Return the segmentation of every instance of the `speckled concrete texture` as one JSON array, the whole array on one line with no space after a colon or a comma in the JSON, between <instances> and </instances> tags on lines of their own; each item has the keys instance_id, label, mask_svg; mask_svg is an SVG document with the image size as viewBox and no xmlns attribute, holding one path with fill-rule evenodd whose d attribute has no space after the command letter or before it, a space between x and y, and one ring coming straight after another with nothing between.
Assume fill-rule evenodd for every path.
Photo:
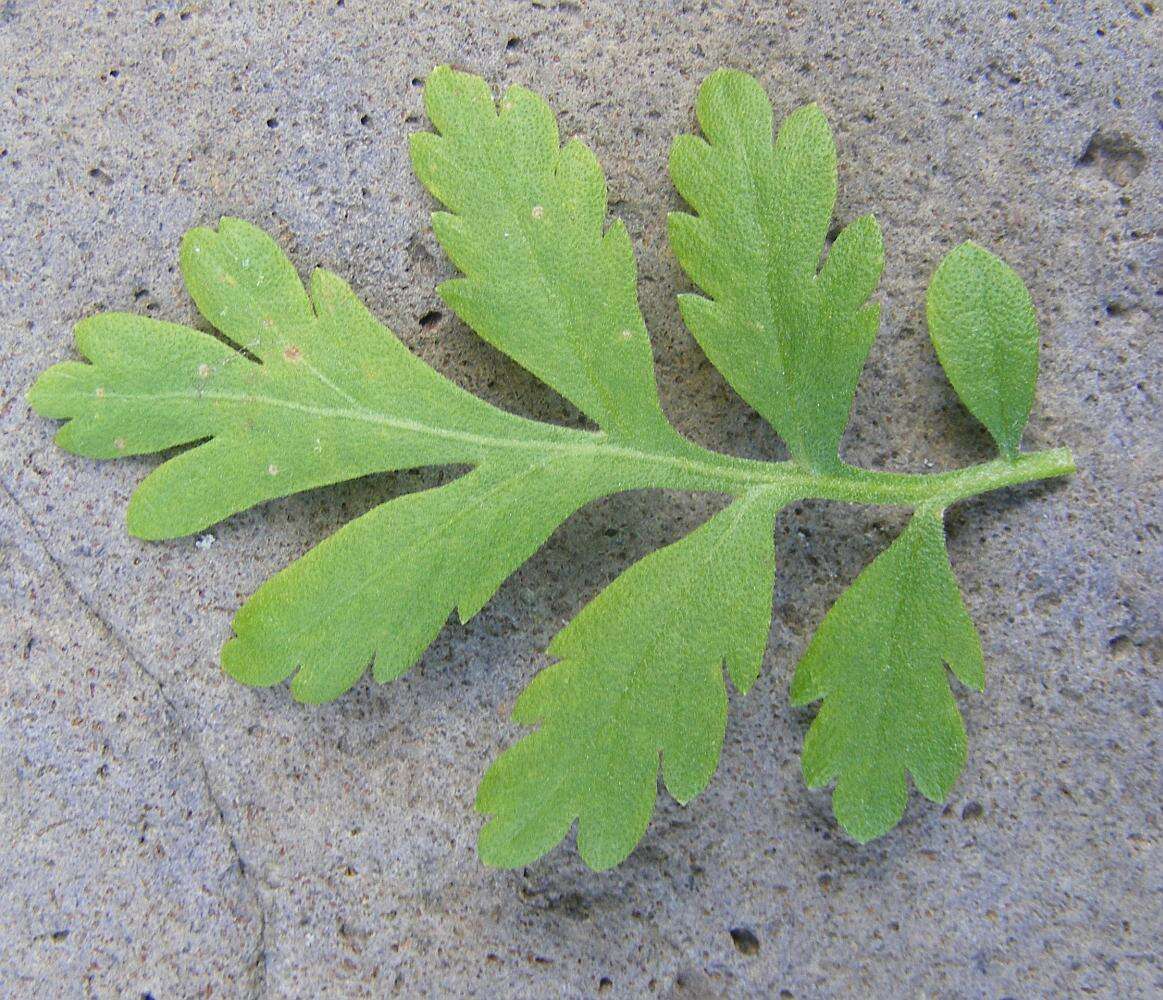
<instances>
[{"instance_id":1,"label":"speckled concrete texture","mask_svg":"<svg viewBox=\"0 0 1163 1000\"><path fill-rule=\"evenodd\" d=\"M1157 952L1161 933L1159 734L1161 619L1160 411L1161 12L1146 3L499 3L58 3L0 2L0 805L0 994L16 997L356 996L683 997L1153 997L1163 990ZM567 845L523 872L493 873L475 861L473 791L488 762L519 733L506 715L559 625L628 563L699 522L715 499L644 493L601 501L574 517L467 628L450 624L409 677L314 709L230 682L216 666L232 612L263 579L372 503L448 474L388 475L271 503L228 520L202 539L143 544L124 532L126 499L156 459L100 464L61 453L23 396L39 369L72 355L71 325L104 307L197 323L175 267L182 232L232 213L271 230L303 271L319 263L338 271L423 358L471 389L522 414L577 423L567 404L477 340L442 308L433 288L451 273L426 225L432 204L408 169L406 135L422 126L421 81L441 61L543 92L560 113L563 134L584 136L608 170L612 213L626 220L636 247L663 402L678 427L704 444L756 457L783 455L771 431L730 392L681 325L674 297L686 284L666 246L664 212L679 205L664 172L670 137L689 128L698 80L721 63L756 73L782 113L818 99L833 124L842 160L838 222L874 210L887 238L882 328L860 385L844 454L864 465L921 471L979 461L990 449L943 379L922 323L923 288L944 251L969 236L1001 253L1029 282L1043 330L1042 374L1026 447L1072 446L1081 471L1068 482L1012 490L963 504L951 514L951 557L983 639L990 678L984 695L957 690L971 738L970 763L945 808L914 798L899 830L863 848L837 833L826 794L803 788L798 749L811 716L786 705L790 669L831 601L902 525L902 512L804 503L779 518L773 636L760 683L733 705L721 766L712 787L685 809L664 798L642 845L620 869L594 876Z\"/></svg>"}]
</instances>

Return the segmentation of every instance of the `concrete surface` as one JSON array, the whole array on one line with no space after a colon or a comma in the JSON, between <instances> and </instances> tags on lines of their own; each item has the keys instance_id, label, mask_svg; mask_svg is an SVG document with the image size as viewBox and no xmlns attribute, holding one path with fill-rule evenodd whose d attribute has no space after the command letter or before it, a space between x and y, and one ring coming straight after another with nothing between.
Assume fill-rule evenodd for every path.
<instances>
[{"instance_id":1,"label":"concrete surface","mask_svg":"<svg viewBox=\"0 0 1163 1000\"><path fill-rule=\"evenodd\" d=\"M1148 3L550 3L61 3L0 2L0 593L0 993L6 997L375 996L1158 997L1159 884L1160 442L1160 17ZM474 860L473 792L486 763L518 733L505 719L553 630L628 562L698 522L714 500L642 494L599 503L575 517L469 627L449 626L409 678L312 709L231 683L215 663L233 610L263 579L377 499L434 480L431 472L387 476L269 504L219 525L208 542L138 543L122 527L127 497L156 459L100 464L63 455L22 397L38 370L71 355L71 324L104 307L193 322L175 265L183 230L234 213L272 230L304 271L319 262L339 271L421 356L484 396L540 418L576 420L565 404L442 314L433 286L448 273L426 224L432 205L408 170L405 136L421 125L420 80L444 60L543 92L608 168L612 206L635 240L665 406L682 430L709 445L757 456L781 454L772 435L725 386L681 326L673 296L685 283L665 244L664 212L678 203L663 172L670 137L690 126L697 81L721 63L758 73L782 113L817 98L833 123L842 158L839 220L875 210L887 235L883 326L860 387L845 454L861 464L904 469L949 467L983 458L989 448L944 381L922 325L923 289L942 253L968 235L1002 253L1030 283L1043 328L1043 371L1026 447L1073 446L1081 471L1068 483L1019 489L964 504L951 517L951 554L987 652L990 683L982 696L958 691L972 741L969 766L945 809L914 798L900 830L862 849L836 833L826 794L802 787L797 750L811 715L786 706L791 667L829 603L900 527L901 512L806 504L780 517L775 622L763 680L734 705L720 771L710 789L685 810L665 800L639 850L620 869L597 877L564 848L521 873L492 873Z\"/></svg>"}]
</instances>

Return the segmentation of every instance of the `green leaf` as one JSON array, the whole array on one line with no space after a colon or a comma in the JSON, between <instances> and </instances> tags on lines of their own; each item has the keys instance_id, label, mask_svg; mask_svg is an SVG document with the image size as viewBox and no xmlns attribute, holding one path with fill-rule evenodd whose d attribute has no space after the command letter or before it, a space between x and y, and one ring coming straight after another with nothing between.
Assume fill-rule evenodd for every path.
<instances>
[{"instance_id":1,"label":"green leaf","mask_svg":"<svg viewBox=\"0 0 1163 1000\"><path fill-rule=\"evenodd\" d=\"M411 136L412 159L418 178L452 213L436 213L432 219L439 242L465 277L444 283L439 290L444 301L483 338L563 395L612 435L625 439L668 442L675 436L659 407L649 339L637 303L635 262L624 226L619 221L603 234L607 187L600 167L590 150L576 138L561 148L554 114L540 97L518 86L507 91L497 112L487 85L481 79L443 67L431 73L423 93L429 116L440 134L420 133Z\"/></svg>"},{"instance_id":2,"label":"green leaf","mask_svg":"<svg viewBox=\"0 0 1163 1000\"><path fill-rule=\"evenodd\" d=\"M596 870L621 862L643 835L654 806L660 752L665 785L678 802L687 803L707 785L716 767L725 729L727 703L722 671L724 662L735 686L745 693L758 674L770 627L774 563L771 520L785 498L762 491L735 502L685 538L644 558L618 577L555 638L548 651L561 660L538 675L517 702L512 716L519 723L541 727L501 756L485 776L477 798L477 810L494 815L482 831L478 850L486 864L515 868L540 857L560 841L578 818L578 849L584 861Z\"/></svg>"},{"instance_id":3,"label":"green leaf","mask_svg":"<svg viewBox=\"0 0 1163 1000\"><path fill-rule=\"evenodd\" d=\"M135 492L127 517L133 534L155 540L192 533L262 501L369 473L432 464L469 463L479 467L448 486L400 498L363 515L265 584L238 613L222 662L229 674L252 686L279 683L301 667L291 689L300 701L329 701L353 685L373 660L378 681L398 677L418 659L457 605L466 621L574 510L598 496L637 486L642 475L633 453L603 454L595 437L509 415L459 388L424 364L369 314L344 282L324 270L315 271L309 297L284 254L263 232L239 220L223 219L218 230L195 229L182 241L182 274L201 312L247 354L206 333L127 314L102 314L77 324L76 345L92 364L66 362L44 373L30 392L30 402L43 415L69 419L57 436L58 444L93 457L121 457L199 442L156 468Z\"/></svg>"},{"instance_id":4,"label":"green leaf","mask_svg":"<svg viewBox=\"0 0 1163 1000\"><path fill-rule=\"evenodd\" d=\"M593 460L537 459L510 456L486 464L447 485L392 500L359 517L264 584L234 617L234 636L222 651L225 670L242 683L262 686L280 683L300 666L291 690L300 701L319 702L336 698L359 679L374 658L374 678L382 683L401 676L416 662L458 605L461 622L467 622L492 596L503 581L541 547L553 530L586 502L620 487L607 468Z\"/></svg>"},{"instance_id":5,"label":"green leaf","mask_svg":"<svg viewBox=\"0 0 1163 1000\"><path fill-rule=\"evenodd\" d=\"M424 99L436 131L412 138L415 171L448 210L432 217L438 238L463 274L439 293L479 334L577 405L600 429L583 431L520 418L469 394L413 356L336 275L318 269L306 288L275 241L239 219L187 233L180 250L183 280L214 334L133 315L107 312L78 322L75 343L88 362L66 361L43 373L28 394L39 414L65 421L56 441L77 454L107 459L174 449L136 490L128 509L129 530L147 540L188 535L265 500L377 472L440 464L469 469L444 485L389 500L357 518L264 584L237 614L221 660L229 674L252 686L290 682L294 697L312 703L337 697L372 667L377 681L398 677L416 661L455 609L466 622L567 517L592 499L635 488L726 494L733 502L689 536L639 561L590 602L549 648L557 659L519 698L513 717L537 729L497 760L480 787L481 857L498 867L524 864L552 849L577 821L580 854L595 869L619 863L643 835L656 799L659 762L667 789L684 804L705 787L717 765L727 716L723 665L740 691L756 678L769 630L773 573L772 518L783 505L802 498L913 507L914 521L829 612L795 673L795 701L825 700L805 743L804 772L812 785L836 779L835 813L859 840L879 835L901 817L909 770L924 795L944 797L965 760L965 733L941 663L973 687L983 683L980 645L964 611L944 551L942 508L985 491L1074 471L1068 449L1018 454L1037 364L1037 336L1026 290L1006 266L971 244L954 251L935 276L928 300L933 341L958 392L999 441L1004 457L959 470L924 475L859 469L841 463L837 449L880 312L870 302L884 262L879 228L870 215L849 224L824 253L836 192L836 152L825 118L813 105L793 113L772 143L773 112L758 83L741 73L718 71L701 88L697 111L705 138L680 137L671 154L671 175L697 215L672 215L669 234L682 265L707 296L682 296L684 319L727 380L785 436L793 462L761 462L712 452L678 435L660 409L628 236L619 222L606 229L606 182L592 153L576 139L561 146L555 119L543 100L517 86L497 105L483 80L442 67L429 77Z\"/></svg>"},{"instance_id":6,"label":"green leaf","mask_svg":"<svg viewBox=\"0 0 1163 1000\"><path fill-rule=\"evenodd\" d=\"M882 835L899 822L907 801L905 773L910 772L919 791L932 801L943 801L966 763L965 727L946 680L944 662L964 684L979 691L985 686L981 643L963 604L946 554L941 510L919 509L900 537L861 574L827 614L797 668L791 689L792 704L803 705L822 698L824 702L804 742L803 772L810 788L837 780L832 804L839 823L861 844Z\"/></svg>"},{"instance_id":7,"label":"green leaf","mask_svg":"<svg viewBox=\"0 0 1163 1000\"><path fill-rule=\"evenodd\" d=\"M490 441L515 438L532 445L560 440L562 431L504 413L458 387L429 368L371 316L341 279L321 269L313 274L310 300L284 255L265 233L239 220L223 219L218 232L196 228L183 240L182 273L204 317L262 361L253 361L213 336L183 327L122 313L99 314L76 325L76 346L93 364L67 362L45 371L29 394L30 403L44 416L68 419L56 442L76 454L105 458L147 453L193 442L204 442L166 461L147 477L133 496L128 517L131 533L151 540L191 534L265 500L375 472L432 464L475 463L491 452Z\"/></svg>"},{"instance_id":8,"label":"green leaf","mask_svg":"<svg viewBox=\"0 0 1163 1000\"><path fill-rule=\"evenodd\" d=\"M963 403L987 428L1004 456L1015 457L1033 402L1038 366L1039 338L1034 306L1023 281L1004 261L969 240L951 251L940 264L928 288L926 308L929 331L941 363Z\"/></svg>"},{"instance_id":9,"label":"green leaf","mask_svg":"<svg viewBox=\"0 0 1163 1000\"><path fill-rule=\"evenodd\" d=\"M765 93L753 78L737 71L717 70L702 84L695 109L705 139L687 135L674 140L669 169L677 190L698 215L672 213L668 222L671 246L687 274L708 296L680 295L682 317L705 352L743 399L768 420L785 440L794 459L818 471L839 466L838 447L852 404L856 385L879 322L879 305L866 303L878 283L884 260L879 226L871 215L860 218L841 231L817 274L836 197L836 151L827 122L816 105L803 106L786 120L772 144L773 112Z\"/></svg>"}]
</instances>

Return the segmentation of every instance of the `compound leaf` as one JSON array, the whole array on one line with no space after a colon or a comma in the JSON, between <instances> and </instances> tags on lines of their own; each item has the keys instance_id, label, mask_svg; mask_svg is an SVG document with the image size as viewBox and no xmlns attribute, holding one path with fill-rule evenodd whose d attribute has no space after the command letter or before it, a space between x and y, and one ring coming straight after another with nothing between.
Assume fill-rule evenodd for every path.
<instances>
[{"instance_id":1,"label":"compound leaf","mask_svg":"<svg viewBox=\"0 0 1163 1000\"><path fill-rule=\"evenodd\" d=\"M774 565L771 519L783 500L763 492L736 501L688 536L634 564L585 607L548 648L560 661L539 674L520 697L512 715L517 722L541 727L501 756L482 780L477 809L493 815L480 834L479 852L487 864L515 868L547 853L578 819L578 852L590 867L603 870L620 862L641 838L654 806L660 752L665 786L683 804L705 788L716 767L725 727L727 703L722 673L724 661L735 686L745 692L757 676L770 627Z\"/></svg>"},{"instance_id":2,"label":"compound leaf","mask_svg":"<svg viewBox=\"0 0 1163 1000\"><path fill-rule=\"evenodd\" d=\"M836 195L836 149L825 118L815 105L804 106L786 120L772 144L773 112L764 91L752 77L733 70L717 70L701 86L695 110L704 138L687 135L674 140L669 171L679 192L697 214L672 213L668 222L672 250L693 282L707 294L680 296L682 317L705 352L743 399L768 420L785 440L794 459L818 471L838 466L838 445L850 412L857 381L879 323L879 306L866 303L878 283L883 264L883 247L878 225L871 215L857 220L840 232L818 274Z\"/></svg>"},{"instance_id":3,"label":"compound leaf","mask_svg":"<svg viewBox=\"0 0 1163 1000\"><path fill-rule=\"evenodd\" d=\"M927 291L926 311L930 335L943 368L965 406L987 427L1005 458L1015 457L1033 402L1038 367L1039 337L1035 312L1029 292L1020 277L1004 261L969 240L949 253L938 268Z\"/></svg>"},{"instance_id":4,"label":"compound leaf","mask_svg":"<svg viewBox=\"0 0 1163 1000\"><path fill-rule=\"evenodd\" d=\"M901 536L863 571L827 614L797 667L791 689L792 703L800 706L822 698L824 702L805 740L802 764L807 785L816 788L836 779L832 805L838 822L861 844L882 835L899 822L907 800L905 773L910 772L919 791L933 801L943 801L966 762L965 727L945 676L944 662L964 684L980 691L985 683L980 640L963 604L945 549L942 510L918 510Z\"/></svg>"},{"instance_id":5,"label":"compound leaf","mask_svg":"<svg viewBox=\"0 0 1163 1000\"><path fill-rule=\"evenodd\" d=\"M959 395L996 438L1004 458L953 472L918 475L857 469L840 462L838 447L880 312L871 302L884 263L880 229L871 215L855 220L826 247L836 193L836 150L825 119L814 104L793 113L772 142L773 111L760 86L745 74L721 69L702 85L696 106L703 137L680 136L670 153L671 176L695 214L673 213L668 230L677 257L702 294L681 296L682 317L726 380L785 437L793 462L764 462L714 453L677 434L660 409L648 336L638 307L634 258L623 225L606 226L606 182L594 155L577 139L561 145L554 115L538 96L514 86L497 105L483 80L443 67L431 73L423 98L436 131L413 136L412 161L422 182L448 210L432 216L437 237L463 276L440 286L441 297L484 338L575 404L600 430L571 429L513 416L464 391L411 354L336 275L317 269L305 288L288 257L261 230L234 218L186 234L180 258L189 293L216 334L122 313L102 313L76 325L76 345L88 363L69 361L44 371L28 394L38 413L65 421L56 441L77 454L109 459L187 446L148 475L129 502L129 530L150 540L190 534L265 500L377 472L431 465L469 467L445 485L389 500L354 520L263 585L238 612L221 660L230 675L252 686L286 682L301 702L329 701L351 687L371 665L378 681L399 677L417 660L453 611L466 622L569 515L592 499L629 489L658 488L730 494L732 503L691 534L632 565L580 612L549 646L557 662L537 676L516 703L514 720L536 729L501 756L482 780L476 807L490 816L479 837L480 857L493 866L518 867L550 851L577 821L580 856L597 870L620 863L644 834L656 799L659 768L670 794L684 804L705 788L718 763L728 710L723 668L744 693L757 677L770 627L774 513L797 498L904 504L917 511L902 535L858 577L825 618L794 674L794 703L824 702L805 740L804 775L813 787L835 780L834 811L846 830L863 842L898 823L907 797L906 772L928 798L943 799L966 761L966 735L943 666L973 688L984 684L980 643L962 604L945 550L941 508L978 492L1073 471L1067 449L1018 455L1037 370L1037 327L1022 281L998 259L970 243L954 250L939 267L928 292L929 324L939 357Z\"/></svg>"},{"instance_id":6,"label":"compound leaf","mask_svg":"<svg viewBox=\"0 0 1163 1000\"><path fill-rule=\"evenodd\" d=\"M434 230L443 248L465 276L442 284L439 291L446 303L482 337L567 398L606 431L623 439L671 441L674 435L659 406L649 339L637 303L635 262L624 226L619 221L603 234L607 184L593 153L576 138L561 147L555 117L543 99L519 86L507 91L497 112L487 85L479 78L443 67L429 75L424 94L427 111L439 133L416 133L410 141L416 175L450 211L433 215Z\"/></svg>"}]
</instances>

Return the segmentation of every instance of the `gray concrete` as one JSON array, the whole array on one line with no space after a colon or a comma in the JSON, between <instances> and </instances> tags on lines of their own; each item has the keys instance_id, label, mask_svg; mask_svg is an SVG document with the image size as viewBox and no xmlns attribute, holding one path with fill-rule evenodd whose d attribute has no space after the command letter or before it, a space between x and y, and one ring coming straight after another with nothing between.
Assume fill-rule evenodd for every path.
<instances>
[{"instance_id":1,"label":"gray concrete","mask_svg":"<svg viewBox=\"0 0 1163 1000\"><path fill-rule=\"evenodd\" d=\"M1159 893L1160 513L1160 14L1141 3L879 5L805 3L397 5L31 2L0 2L0 594L0 994L7 996L603 996L1142 997L1158 994ZM826 794L802 787L797 752L810 715L786 706L791 667L829 603L901 525L900 513L806 504L780 517L775 622L763 680L734 704L722 764L710 790L685 809L664 801L640 849L617 871L593 876L567 847L520 873L492 873L475 861L472 793L488 761L518 733L505 717L555 628L628 561L695 524L712 500L644 494L598 503L572 520L469 627L449 626L409 678L382 689L369 683L324 709L295 706L284 691L249 692L222 676L215 661L234 609L264 578L379 498L433 480L430 473L387 476L269 504L214 528L212 545L138 543L123 530L126 499L155 459L100 464L63 455L22 397L38 370L71 355L71 324L104 307L193 322L175 266L183 230L234 213L272 230L301 268L333 267L429 362L489 398L535 417L577 419L564 404L449 318L420 327L448 270L426 225L431 203L408 170L405 137L422 123L419 78L449 59L504 85L517 81L543 91L608 168L613 210L635 239L665 407L683 431L710 445L760 457L781 453L771 433L725 386L681 326L673 295L685 284L665 245L664 213L677 204L663 169L670 136L690 126L697 81L720 63L756 71L782 112L818 98L834 125L842 158L839 219L875 210L886 233L885 322L862 381L845 449L851 461L891 468L949 467L985 457L988 444L944 382L921 322L924 285L944 250L969 235L1006 256L1030 283L1043 328L1043 373L1026 447L1071 444L1081 467L1070 483L1019 489L964 504L951 517L951 555L988 653L989 684L983 696L957 691L971 736L970 764L945 808L914 799L899 831L862 849L836 833ZM751 929L759 948L736 946L729 929Z\"/></svg>"}]
</instances>

